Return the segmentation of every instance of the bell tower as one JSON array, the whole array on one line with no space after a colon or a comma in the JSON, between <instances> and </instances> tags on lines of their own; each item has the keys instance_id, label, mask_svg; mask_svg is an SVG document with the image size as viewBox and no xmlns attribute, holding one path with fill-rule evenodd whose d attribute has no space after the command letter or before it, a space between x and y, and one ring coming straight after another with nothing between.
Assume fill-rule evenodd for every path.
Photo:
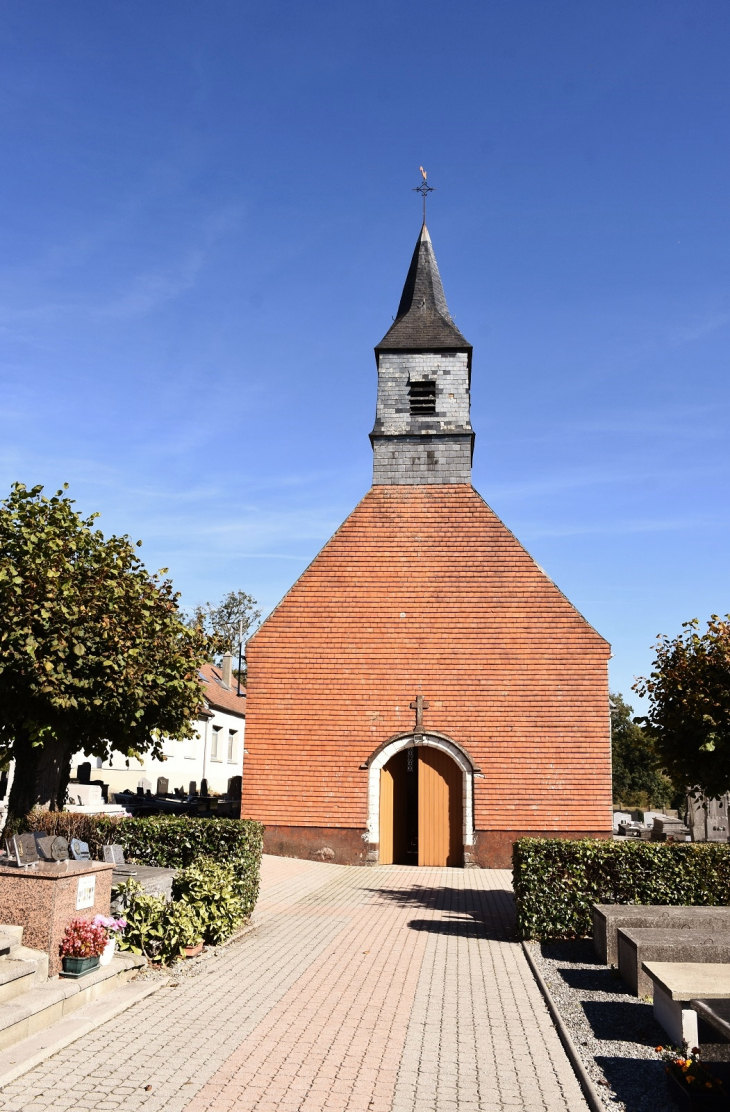
<instances>
[{"instance_id":1,"label":"bell tower","mask_svg":"<svg viewBox=\"0 0 730 1112\"><path fill-rule=\"evenodd\" d=\"M379 374L375 425L370 436L373 449L373 485L470 484L474 435L470 421L470 386L472 347L464 338L450 316L429 233L424 222L415 248L394 323L374 350Z\"/></svg>"}]
</instances>

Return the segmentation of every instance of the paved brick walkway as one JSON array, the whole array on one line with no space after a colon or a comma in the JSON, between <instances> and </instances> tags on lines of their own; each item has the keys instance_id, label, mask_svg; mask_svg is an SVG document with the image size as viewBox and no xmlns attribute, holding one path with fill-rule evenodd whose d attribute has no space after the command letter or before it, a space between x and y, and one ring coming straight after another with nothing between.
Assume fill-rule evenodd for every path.
<instances>
[{"instance_id":1,"label":"paved brick walkway","mask_svg":"<svg viewBox=\"0 0 730 1112\"><path fill-rule=\"evenodd\" d=\"M586 1112L586 1105L520 947L510 940L511 911L510 878L507 871L429 869L395 866L363 869L268 857L264 861L262 893L251 930L240 940L184 967L170 985L0 1090L0 1110L44 1112L49 1109L191 1112L520 1112Z\"/></svg>"}]
</instances>

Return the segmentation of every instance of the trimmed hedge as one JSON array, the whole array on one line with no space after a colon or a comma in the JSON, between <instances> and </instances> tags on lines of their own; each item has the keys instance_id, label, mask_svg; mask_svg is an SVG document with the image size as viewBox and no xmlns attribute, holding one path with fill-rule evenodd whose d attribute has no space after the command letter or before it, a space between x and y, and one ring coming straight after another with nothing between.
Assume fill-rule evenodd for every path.
<instances>
[{"instance_id":1,"label":"trimmed hedge","mask_svg":"<svg viewBox=\"0 0 730 1112\"><path fill-rule=\"evenodd\" d=\"M202 857L233 866L237 877L237 893L248 916L252 911L258 895L261 856L263 845L263 825L253 820L204 818L181 816L158 816L142 818L121 818L35 810L23 824L25 829L82 840L88 843L92 858L103 860L103 844L116 843L124 847L126 860L132 863L181 869L192 865L195 860Z\"/></svg>"},{"instance_id":2,"label":"trimmed hedge","mask_svg":"<svg viewBox=\"0 0 730 1112\"><path fill-rule=\"evenodd\" d=\"M513 871L518 937L525 939L550 939L584 937L592 933L591 907L594 903L688 905L730 905L730 844L659 843L589 839L575 840L524 838L513 843Z\"/></svg>"}]
</instances>

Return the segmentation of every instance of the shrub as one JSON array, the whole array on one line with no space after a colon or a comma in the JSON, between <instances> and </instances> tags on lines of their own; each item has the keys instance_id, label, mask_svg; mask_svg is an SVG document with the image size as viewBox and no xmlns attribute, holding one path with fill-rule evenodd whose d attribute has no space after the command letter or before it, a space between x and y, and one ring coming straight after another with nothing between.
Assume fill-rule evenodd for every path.
<instances>
[{"instance_id":1,"label":"shrub","mask_svg":"<svg viewBox=\"0 0 730 1112\"><path fill-rule=\"evenodd\" d=\"M131 879L115 889L115 896L120 897L125 908L127 927L118 944L120 949L143 955L151 960L167 964L178 956L184 946L193 945L203 937L200 926L194 911L189 906L169 901L163 896L151 896L145 893L141 884Z\"/></svg>"},{"instance_id":2,"label":"shrub","mask_svg":"<svg viewBox=\"0 0 730 1112\"><path fill-rule=\"evenodd\" d=\"M228 938L247 916L245 899L242 895L234 867L228 864L223 864L204 858L200 858L178 874L173 883L173 899L183 902L194 911L201 928L200 936L208 944L216 945Z\"/></svg>"},{"instance_id":3,"label":"shrub","mask_svg":"<svg viewBox=\"0 0 730 1112\"><path fill-rule=\"evenodd\" d=\"M514 843L513 868L518 936L525 939L575 938L590 935L592 928L591 908L594 903L688 905L730 905L730 844L657 843L588 839L574 840L523 838Z\"/></svg>"},{"instance_id":4,"label":"shrub","mask_svg":"<svg viewBox=\"0 0 730 1112\"><path fill-rule=\"evenodd\" d=\"M263 842L263 825L253 820L167 816L140 818L125 818L83 815L69 812L53 812L34 810L23 828L88 842L92 859L103 859L102 845L113 842L124 846L126 859L133 863L184 869L201 857L232 866L235 874L236 895L240 899L244 917L252 912L258 895L260 864Z\"/></svg>"},{"instance_id":5,"label":"shrub","mask_svg":"<svg viewBox=\"0 0 730 1112\"><path fill-rule=\"evenodd\" d=\"M120 942L120 948L142 954L151 959L166 964L178 957L183 947L196 945L200 941L216 945L228 938L246 918L245 900L241 897L236 871L232 865L218 863L205 858L201 858L178 874L173 883L173 901L168 901L162 896L148 896L139 882L131 879L116 887L113 894L124 905L127 928Z\"/></svg>"}]
</instances>

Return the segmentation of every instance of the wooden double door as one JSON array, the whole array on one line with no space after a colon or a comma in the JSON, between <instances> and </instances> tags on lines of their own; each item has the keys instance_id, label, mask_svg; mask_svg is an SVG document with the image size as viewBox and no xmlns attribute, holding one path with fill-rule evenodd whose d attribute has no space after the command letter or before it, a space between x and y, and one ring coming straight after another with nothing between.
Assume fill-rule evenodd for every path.
<instances>
[{"instance_id":1,"label":"wooden double door","mask_svg":"<svg viewBox=\"0 0 730 1112\"><path fill-rule=\"evenodd\" d=\"M424 866L463 866L463 773L451 757L440 749L428 746L413 746L396 753L382 769L380 775L380 840L379 859L381 864L410 864Z\"/></svg>"}]
</instances>

